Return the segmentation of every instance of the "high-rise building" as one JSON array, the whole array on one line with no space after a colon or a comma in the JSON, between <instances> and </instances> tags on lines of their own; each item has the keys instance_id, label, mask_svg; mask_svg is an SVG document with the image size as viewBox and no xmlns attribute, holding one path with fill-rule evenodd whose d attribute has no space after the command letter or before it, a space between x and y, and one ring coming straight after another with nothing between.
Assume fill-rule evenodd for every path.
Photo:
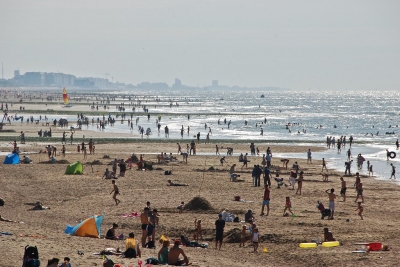
<instances>
[{"instance_id":1,"label":"high-rise building","mask_svg":"<svg viewBox=\"0 0 400 267\"><path fill-rule=\"evenodd\" d=\"M14 70L14 78L18 78L20 75L20 71L18 70Z\"/></svg>"},{"instance_id":2,"label":"high-rise building","mask_svg":"<svg viewBox=\"0 0 400 267\"><path fill-rule=\"evenodd\" d=\"M176 78L175 77L175 82L173 86L173 87L178 88L182 86L182 83L180 79Z\"/></svg>"}]
</instances>

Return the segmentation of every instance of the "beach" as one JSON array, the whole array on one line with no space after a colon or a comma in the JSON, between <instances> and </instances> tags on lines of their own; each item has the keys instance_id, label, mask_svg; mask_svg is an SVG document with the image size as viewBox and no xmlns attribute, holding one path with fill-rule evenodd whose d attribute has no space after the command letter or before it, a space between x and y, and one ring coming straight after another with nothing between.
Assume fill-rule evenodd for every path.
<instances>
[{"instance_id":1,"label":"beach","mask_svg":"<svg viewBox=\"0 0 400 267\"><path fill-rule=\"evenodd\" d=\"M117 234L134 233L137 239L141 238L140 219L121 215L142 211L148 200L160 215L156 235L156 249L142 249L142 261L149 257L156 257L161 246L157 241L162 234L173 240L183 235L193 239L195 219L202 219L203 239L199 243L208 243L208 248L183 248L193 265L206 266L398 266L398 230L399 212L398 186L394 182L378 180L368 176L364 170L361 174L365 198L363 220L357 215L356 192L353 186L355 176L344 176L348 186L346 202L341 202L340 191L341 184L339 178L345 173L331 169L331 162L327 161L329 181L323 181L319 153L327 153L323 140L306 145L300 142L284 143L260 140L254 144L260 151L260 156L249 156L248 168L241 169L242 164L237 161L240 154L250 153L250 140L211 138L210 144L205 144L203 135L195 156L189 155L187 165L178 151L177 142L182 145L182 151L194 139L192 135L182 138L142 138L131 133L91 130L75 130L73 145L69 144L70 130L52 126L52 138L38 138L37 131L49 128L43 120L38 123L14 122L4 128L8 131L0 133L0 160L12 151L12 141L16 140L20 148L20 157L28 154L33 164L1 165L0 181L2 186L0 197L5 200L5 206L0 207L1 217L24 223L0 222L0 231L12 234L0 236L0 260L0 266L21 266L25 245L38 246L42 266L46 265L47 259L70 257L72 266L102 266L102 257L92 254L108 248L119 248L124 251L124 241L113 241L100 238L75 237L63 233L67 225L75 225L93 215L105 214L100 233L103 237L114 222L118 224ZM278 170L287 184L292 164L297 161L304 174L302 196L296 194L297 184L294 191L284 186L278 189L276 181L272 180L270 212L269 216L260 216L264 188L252 186L251 170L254 164L260 164L268 146L272 152L272 178ZM260 246L255 254L248 241L244 248L239 248L239 242L234 242L238 230L248 223L226 222L224 241L221 251L215 250L215 222L218 218L218 214L227 208L243 221L245 212L252 208L260 234ZM136 165L115 181L121 193L118 197L122 202L116 206L111 196L112 181L101 177L114 158L127 160L134 154L138 157L142 153L145 161L152 162L153 170L137 170ZM325 191L334 188L337 195L334 220L322 220L316 205L318 200L328 207L328 196ZM341 246L329 248L320 247L309 249L298 248L302 242L323 241L323 230L327 226ZM182 201L186 203L199 196L209 201L212 208L206 211L185 210L181 215L176 208ZM366 253L351 253L361 248L360 242L381 242L392 250ZM83 141L88 142L91 137L95 143L95 154L85 157L76 148ZM83 175L64 175L68 164L81 161L84 167ZM56 162L51 163L46 154L42 153L47 145L56 145L57 151ZM124 266L137 266L138 259L127 259L110 256L113 261ZM178 159L174 162L158 163L157 157L161 152L170 153ZM286 196L291 198L294 217L283 217ZM234 163L240 177L238 182L229 181L229 169ZM64 130L67 134L66 156L61 156L61 137ZM44 104L26 104L26 110L42 110L44 115L46 111ZM39 201L50 210L31 211L31 204ZM282 169L281 157L275 156L299 155L289 158L289 169ZM311 164L307 163L307 151L309 147L316 157ZM167 179L190 186L167 186ZM25 132L26 144L20 144L19 136L21 131ZM81 106L75 106L72 111L89 111ZM233 156L226 155L227 147L234 148ZM215 145L220 146L220 155L215 155ZM220 160L223 155L227 161L221 167ZM235 196L239 196L244 201L234 201ZM165 171L171 171L171 175L165 175ZM357 171L353 165L352 174ZM79 250L85 255L77 255Z\"/></svg>"}]
</instances>

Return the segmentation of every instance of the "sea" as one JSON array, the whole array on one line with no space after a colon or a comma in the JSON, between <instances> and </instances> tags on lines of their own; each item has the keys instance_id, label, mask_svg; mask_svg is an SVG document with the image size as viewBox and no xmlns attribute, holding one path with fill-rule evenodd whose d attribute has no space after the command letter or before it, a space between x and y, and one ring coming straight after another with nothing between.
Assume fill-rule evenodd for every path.
<instances>
[{"instance_id":1,"label":"sea","mask_svg":"<svg viewBox=\"0 0 400 267\"><path fill-rule=\"evenodd\" d=\"M354 141L351 150L353 160L352 173L368 174L366 161L373 165L375 179L389 180L391 170L391 163L398 167L400 166L400 151L396 151L395 143L400 134L400 91L375 91L371 92L361 91L301 91L275 90L238 90L218 89L156 90L105 91L87 99L88 103L99 106L100 116L87 116L90 122L88 126L83 126L82 130L102 131L98 127L97 119L117 118L114 126L107 125L103 131L115 133L129 133L134 138L165 139L164 129L167 125L169 129L169 138L176 141L192 139L200 132L200 139L204 141L208 133L210 140L242 142L254 142L256 146L265 147L269 144L300 146L317 146L326 147L326 138L346 136L347 143L340 153L334 148L312 154L313 159L325 159L328 163L327 168L345 172L344 162L348 159L346 153L349 148L349 138L353 135ZM77 121L77 115L48 115L49 120L64 117L71 121ZM366 160L362 169L358 170L356 164L356 156L360 153ZM280 157L306 157L306 149L303 153L273 154ZM105 110L99 100L112 97L109 108ZM386 150L399 152L396 158L387 161ZM151 130L151 134L142 136L139 131L139 126ZM133 131L127 123L132 117ZM124 110L118 110L116 106L122 106ZM39 114L31 114L36 120ZM159 133L157 129L158 122L161 126ZM125 119L121 120L121 114L125 114ZM235 151L237 154L248 151ZM183 138L180 131L183 126Z\"/></svg>"}]
</instances>

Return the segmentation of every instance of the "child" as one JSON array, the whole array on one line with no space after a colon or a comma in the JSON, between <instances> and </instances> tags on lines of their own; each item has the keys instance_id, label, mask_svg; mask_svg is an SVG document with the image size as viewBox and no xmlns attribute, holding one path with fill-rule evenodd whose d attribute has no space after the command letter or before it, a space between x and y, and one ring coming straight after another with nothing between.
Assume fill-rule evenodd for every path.
<instances>
[{"instance_id":1,"label":"child","mask_svg":"<svg viewBox=\"0 0 400 267\"><path fill-rule=\"evenodd\" d=\"M332 231L331 233L328 228L324 228L324 242L328 242L335 241L337 240L333 237Z\"/></svg>"},{"instance_id":2,"label":"child","mask_svg":"<svg viewBox=\"0 0 400 267\"><path fill-rule=\"evenodd\" d=\"M198 241L199 237L202 239L203 239L202 235L201 220L197 220L197 224L196 229L197 230L196 241Z\"/></svg>"},{"instance_id":3,"label":"child","mask_svg":"<svg viewBox=\"0 0 400 267\"><path fill-rule=\"evenodd\" d=\"M358 206L356 210L355 211L359 210L357 211L359 211L358 214L361 218L362 221L363 219L363 215L362 217L363 210L363 206L361 206L361 202L358 202Z\"/></svg>"},{"instance_id":4,"label":"child","mask_svg":"<svg viewBox=\"0 0 400 267\"><path fill-rule=\"evenodd\" d=\"M255 228L253 233L252 236L252 241L254 249L254 252L256 252L258 248L259 244L259 235L258 228Z\"/></svg>"},{"instance_id":5,"label":"child","mask_svg":"<svg viewBox=\"0 0 400 267\"><path fill-rule=\"evenodd\" d=\"M246 241L246 232L247 228L246 225L244 225L242 226L241 237L241 241L239 247L242 247L243 245L243 248Z\"/></svg>"},{"instance_id":6,"label":"child","mask_svg":"<svg viewBox=\"0 0 400 267\"><path fill-rule=\"evenodd\" d=\"M183 213L184 206L184 202L182 201L180 205L177 206L177 208L179 211L179 213Z\"/></svg>"},{"instance_id":7,"label":"child","mask_svg":"<svg viewBox=\"0 0 400 267\"><path fill-rule=\"evenodd\" d=\"M286 197L286 201L284 210L283 215L284 216L285 216L287 209L293 216L293 213L291 209L291 202L289 197Z\"/></svg>"},{"instance_id":8,"label":"child","mask_svg":"<svg viewBox=\"0 0 400 267\"><path fill-rule=\"evenodd\" d=\"M70 260L70 258L69 257L65 257L64 259L64 263L63 263L58 267L71 267Z\"/></svg>"},{"instance_id":9,"label":"child","mask_svg":"<svg viewBox=\"0 0 400 267\"><path fill-rule=\"evenodd\" d=\"M116 198L116 197L119 193L119 190L115 182L115 180L112 180L113 189L110 193L110 194L114 192L113 197L113 198L115 201L116 205L118 205L121 201Z\"/></svg>"},{"instance_id":10,"label":"child","mask_svg":"<svg viewBox=\"0 0 400 267\"><path fill-rule=\"evenodd\" d=\"M327 173L323 173L322 175L323 179L323 181L328 181L328 174Z\"/></svg>"}]
</instances>

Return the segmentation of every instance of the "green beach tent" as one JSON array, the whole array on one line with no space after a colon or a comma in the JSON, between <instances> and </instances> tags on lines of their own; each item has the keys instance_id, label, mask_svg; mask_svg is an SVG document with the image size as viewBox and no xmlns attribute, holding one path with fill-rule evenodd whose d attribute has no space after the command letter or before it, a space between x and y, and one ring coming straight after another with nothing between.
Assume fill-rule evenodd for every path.
<instances>
[{"instance_id":1,"label":"green beach tent","mask_svg":"<svg viewBox=\"0 0 400 267\"><path fill-rule=\"evenodd\" d=\"M74 174L82 174L83 172L83 167L82 162L81 164L78 160L77 162L71 164L67 166L67 168L65 174L69 174L67 175Z\"/></svg>"}]
</instances>

